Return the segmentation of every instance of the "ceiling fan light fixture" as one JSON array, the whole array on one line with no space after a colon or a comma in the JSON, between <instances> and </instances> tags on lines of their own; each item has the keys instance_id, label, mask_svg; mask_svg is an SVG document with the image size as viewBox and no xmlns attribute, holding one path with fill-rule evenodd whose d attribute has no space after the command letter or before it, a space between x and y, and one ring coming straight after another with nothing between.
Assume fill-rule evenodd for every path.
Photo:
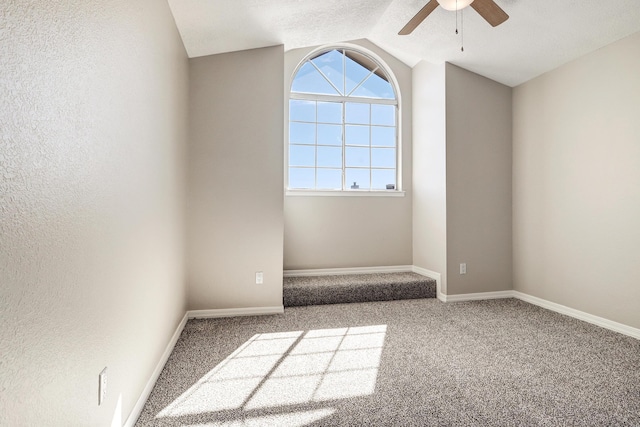
<instances>
[{"instance_id":1,"label":"ceiling fan light fixture","mask_svg":"<svg viewBox=\"0 0 640 427\"><path fill-rule=\"evenodd\" d=\"M474 0L437 0L441 7L447 10L452 11L460 10L465 8L471 4Z\"/></svg>"}]
</instances>

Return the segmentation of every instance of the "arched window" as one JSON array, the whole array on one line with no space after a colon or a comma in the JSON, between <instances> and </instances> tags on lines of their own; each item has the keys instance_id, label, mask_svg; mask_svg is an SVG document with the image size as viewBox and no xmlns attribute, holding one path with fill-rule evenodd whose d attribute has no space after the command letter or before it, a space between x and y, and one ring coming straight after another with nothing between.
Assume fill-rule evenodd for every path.
<instances>
[{"instance_id":1,"label":"arched window","mask_svg":"<svg viewBox=\"0 0 640 427\"><path fill-rule=\"evenodd\" d=\"M305 60L298 68L291 86L289 108L288 190L378 191L398 191L398 98L388 73L376 59L365 53L347 48L326 49Z\"/></svg>"}]
</instances>

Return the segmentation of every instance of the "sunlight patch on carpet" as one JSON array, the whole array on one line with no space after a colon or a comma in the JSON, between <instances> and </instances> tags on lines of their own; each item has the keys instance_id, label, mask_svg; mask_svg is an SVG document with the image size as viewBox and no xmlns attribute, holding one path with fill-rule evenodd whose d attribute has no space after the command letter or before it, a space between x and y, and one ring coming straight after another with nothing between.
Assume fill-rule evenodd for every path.
<instances>
[{"instance_id":1,"label":"sunlight patch on carpet","mask_svg":"<svg viewBox=\"0 0 640 427\"><path fill-rule=\"evenodd\" d=\"M252 410L320 402L370 395L374 393L386 332L386 325L371 326L274 333L257 334L241 346L174 401L157 414L156 418L192 415L239 409ZM252 425L270 420L281 425L303 425L329 415L333 411L330 407L313 411L300 411L234 421L230 423L197 425L198 427L213 426ZM297 420L308 419L308 423L296 424Z\"/></svg>"},{"instance_id":2,"label":"sunlight patch on carpet","mask_svg":"<svg viewBox=\"0 0 640 427\"><path fill-rule=\"evenodd\" d=\"M193 424L184 427L262 427L266 425L273 426L301 427L318 421L335 413L335 409L329 408L309 411L300 411L275 415L256 417L251 417L241 420L221 422L216 422L200 424Z\"/></svg>"}]
</instances>

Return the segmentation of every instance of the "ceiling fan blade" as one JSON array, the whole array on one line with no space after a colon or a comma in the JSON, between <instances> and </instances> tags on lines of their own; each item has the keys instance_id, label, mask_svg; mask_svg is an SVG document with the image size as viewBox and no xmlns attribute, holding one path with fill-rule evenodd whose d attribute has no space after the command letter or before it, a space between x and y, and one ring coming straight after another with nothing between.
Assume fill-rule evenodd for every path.
<instances>
[{"instance_id":1,"label":"ceiling fan blade","mask_svg":"<svg viewBox=\"0 0 640 427\"><path fill-rule=\"evenodd\" d=\"M508 14L503 11L493 0L474 0L471 5L488 23L494 27L498 26L504 22L509 18Z\"/></svg>"},{"instance_id":2,"label":"ceiling fan blade","mask_svg":"<svg viewBox=\"0 0 640 427\"><path fill-rule=\"evenodd\" d=\"M398 34L401 35L407 35L414 31L414 30L428 15L432 13L439 4L438 4L437 0L430 0L410 21L406 24Z\"/></svg>"}]
</instances>

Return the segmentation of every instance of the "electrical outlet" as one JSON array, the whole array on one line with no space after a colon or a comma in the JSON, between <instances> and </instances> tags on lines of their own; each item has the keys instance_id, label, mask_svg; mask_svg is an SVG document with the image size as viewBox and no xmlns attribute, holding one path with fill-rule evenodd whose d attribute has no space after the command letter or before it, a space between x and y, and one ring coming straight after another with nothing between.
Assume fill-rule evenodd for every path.
<instances>
[{"instance_id":1,"label":"electrical outlet","mask_svg":"<svg viewBox=\"0 0 640 427\"><path fill-rule=\"evenodd\" d=\"M255 275L255 283L258 284L263 284L264 276L262 271L257 271Z\"/></svg>"},{"instance_id":2,"label":"electrical outlet","mask_svg":"<svg viewBox=\"0 0 640 427\"><path fill-rule=\"evenodd\" d=\"M460 266L460 274L463 275L467 273L467 267L466 263L461 263Z\"/></svg>"},{"instance_id":3,"label":"electrical outlet","mask_svg":"<svg viewBox=\"0 0 640 427\"><path fill-rule=\"evenodd\" d=\"M107 388L107 368L105 367L99 375L99 380L98 401L98 405L101 405L106 398Z\"/></svg>"}]
</instances>

